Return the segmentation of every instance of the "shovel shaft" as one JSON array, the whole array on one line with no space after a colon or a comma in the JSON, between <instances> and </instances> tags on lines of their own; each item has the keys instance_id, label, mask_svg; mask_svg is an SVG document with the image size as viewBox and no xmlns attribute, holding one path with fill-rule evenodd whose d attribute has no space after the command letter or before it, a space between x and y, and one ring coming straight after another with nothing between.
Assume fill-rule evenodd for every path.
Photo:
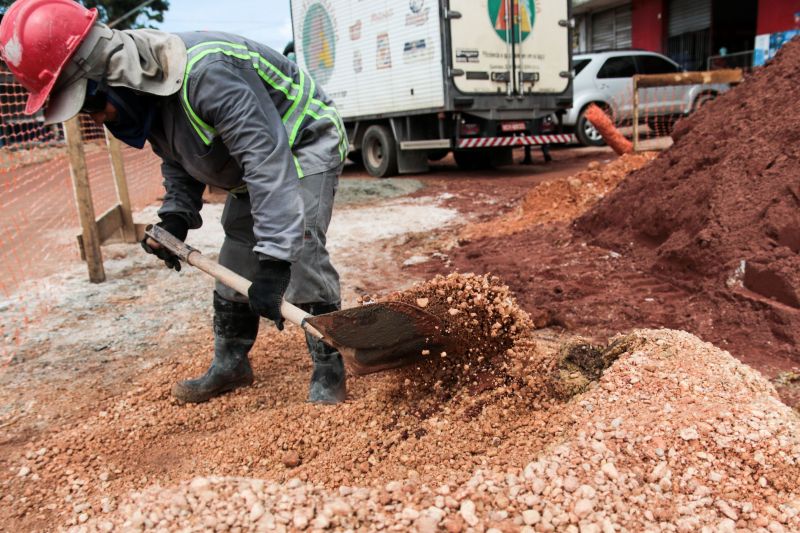
<instances>
[{"instance_id":1,"label":"shovel shaft","mask_svg":"<svg viewBox=\"0 0 800 533\"><path fill-rule=\"evenodd\" d=\"M215 261L203 256L201 252L187 245L176 238L159 226L148 226L145 231L146 235L165 247L189 264L208 274L244 296L248 296L248 291L252 282ZM283 317L290 322L300 327L314 337L320 339L324 337L321 332L306 322L306 318L313 316L283 299L280 310Z\"/></svg>"}]
</instances>

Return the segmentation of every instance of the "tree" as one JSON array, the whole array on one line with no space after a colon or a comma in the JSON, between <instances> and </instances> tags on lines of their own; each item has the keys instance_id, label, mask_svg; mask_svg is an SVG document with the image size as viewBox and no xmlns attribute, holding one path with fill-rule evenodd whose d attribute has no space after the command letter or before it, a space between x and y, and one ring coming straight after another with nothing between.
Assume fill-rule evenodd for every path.
<instances>
[{"instance_id":1,"label":"tree","mask_svg":"<svg viewBox=\"0 0 800 533\"><path fill-rule=\"evenodd\" d=\"M153 27L152 22L163 22L163 13L168 10L169 0L155 0L140 11L115 24L115 29L123 29L147 27ZM117 19L142 4L145 0L82 0L83 5L90 8L95 7L99 10L99 18L102 22L109 23ZM12 4L14 0L0 0L0 12L4 12Z\"/></svg>"}]
</instances>

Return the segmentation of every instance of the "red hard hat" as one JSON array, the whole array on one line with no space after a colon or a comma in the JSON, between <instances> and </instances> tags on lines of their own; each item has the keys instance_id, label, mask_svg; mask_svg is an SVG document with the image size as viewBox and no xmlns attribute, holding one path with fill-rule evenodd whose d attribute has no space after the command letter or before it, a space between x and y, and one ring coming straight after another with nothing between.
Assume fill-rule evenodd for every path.
<instances>
[{"instance_id":1,"label":"red hard hat","mask_svg":"<svg viewBox=\"0 0 800 533\"><path fill-rule=\"evenodd\" d=\"M41 109L51 92L63 68L82 43L97 17L97 9L87 9L73 0L17 0L7 10L0 25L0 54L16 78L30 92L25 111L30 115Z\"/></svg>"}]
</instances>

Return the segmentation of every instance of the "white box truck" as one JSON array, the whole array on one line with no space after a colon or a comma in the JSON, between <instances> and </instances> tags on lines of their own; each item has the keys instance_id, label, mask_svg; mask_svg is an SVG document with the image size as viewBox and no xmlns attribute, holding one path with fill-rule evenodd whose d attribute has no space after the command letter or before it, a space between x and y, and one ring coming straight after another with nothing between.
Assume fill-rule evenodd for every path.
<instances>
[{"instance_id":1,"label":"white box truck","mask_svg":"<svg viewBox=\"0 0 800 533\"><path fill-rule=\"evenodd\" d=\"M296 60L333 99L346 125L352 161L361 161L372 176L386 177L399 173L427 171L428 161L440 158L452 151L460 168L510 163L512 149L518 146L572 142L574 137L557 133L550 117L571 106L571 33L569 0L290 0Z\"/></svg>"}]
</instances>

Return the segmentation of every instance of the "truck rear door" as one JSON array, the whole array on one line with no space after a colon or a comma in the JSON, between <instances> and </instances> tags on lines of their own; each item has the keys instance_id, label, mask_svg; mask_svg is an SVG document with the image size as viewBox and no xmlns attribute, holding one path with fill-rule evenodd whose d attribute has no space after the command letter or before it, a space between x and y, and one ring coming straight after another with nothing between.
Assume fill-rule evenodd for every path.
<instances>
[{"instance_id":1,"label":"truck rear door","mask_svg":"<svg viewBox=\"0 0 800 533\"><path fill-rule=\"evenodd\" d=\"M498 94L561 93L568 88L569 56L568 0L449 0L448 16L450 27L453 81L457 89L464 93Z\"/></svg>"}]
</instances>

